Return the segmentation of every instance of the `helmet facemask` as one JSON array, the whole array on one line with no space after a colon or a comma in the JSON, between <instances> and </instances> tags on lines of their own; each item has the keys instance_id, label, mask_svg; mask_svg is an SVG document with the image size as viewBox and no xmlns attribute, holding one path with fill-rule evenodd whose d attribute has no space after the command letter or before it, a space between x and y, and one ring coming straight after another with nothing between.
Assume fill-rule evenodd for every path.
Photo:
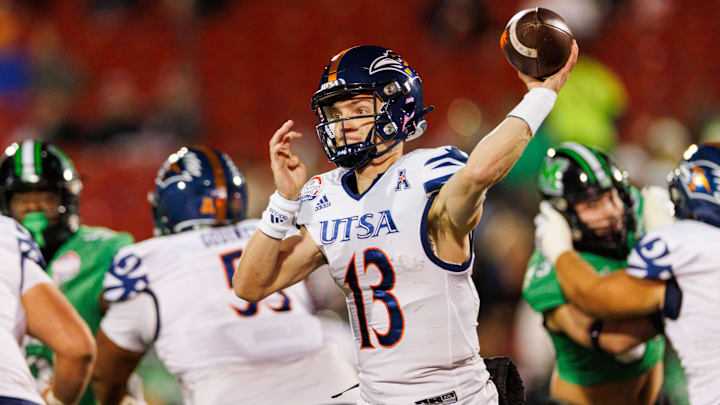
<instances>
[{"instance_id":1,"label":"helmet facemask","mask_svg":"<svg viewBox=\"0 0 720 405\"><path fill-rule=\"evenodd\" d=\"M632 197L623 186L615 183L611 189L600 190L581 196L577 195L568 198L566 203L561 205L567 206L566 211L560 211L568 221L573 234L574 247L579 251L591 252L599 255L619 259L625 259L629 253L629 241L636 226ZM622 215L621 219L622 225L619 230L612 230L608 235L598 235L596 231L590 228L580 217L575 207L578 203L615 189L622 204ZM553 205L557 205L557 201Z\"/></svg>"},{"instance_id":2,"label":"helmet facemask","mask_svg":"<svg viewBox=\"0 0 720 405\"><path fill-rule=\"evenodd\" d=\"M390 117L389 108L396 102L398 97L391 97L384 100L378 93L373 90L360 91L347 89L337 89L323 98L319 97L313 99L313 106L319 123L316 127L319 140L331 162L345 168L352 169L360 168L373 159L384 155L408 137L403 133L411 133L417 137L422 133L416 130L412 116L412 108L409 108L411 116L405 120L405 128L398 128ZM372 98L372 113L340 118L333 118L333 110L335 103L351 99L359 95L366 95ZM371 120L358 125L360 131L366 124L372 123L361 142L349 142L346 127L356 120ZM402 96L399 85L395 82L391 82L383 86L386 94L396 92L398 96ZM377 146L392 142L388 147L379 152ZM412 101L406 100L406 105L411 105Z\"/></svg>"}]
</instances>

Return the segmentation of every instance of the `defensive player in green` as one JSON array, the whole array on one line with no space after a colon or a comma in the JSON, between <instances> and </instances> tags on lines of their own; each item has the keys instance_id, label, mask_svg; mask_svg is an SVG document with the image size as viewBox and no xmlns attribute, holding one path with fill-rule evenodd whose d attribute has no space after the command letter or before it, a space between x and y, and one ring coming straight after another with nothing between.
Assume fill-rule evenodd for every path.
<instances>
[{"instance_id":1,"label":"defensive player in green","mask_svg":"<svg viewBox=\"0 0 720 405\"><path fill-rule=\"evenodd\" d=\"M44 142L28 140L8 146L0 166L0 209L2 214L13 217L29 231L40 248L48 264L47 272L94 333L98 327L104 311L100 303L103 278L111 263L113 257L120 248L134 242L129 233L120 233L104 228L81 225L78 213L78 200L82 185L72 162L59 148ZM52 372L52 351L38 341L26 342L26 353L30 367L41 391L49 383ZM80 401L80 405L95 405L95 400L89 387Z\"/></svg>"},{"instance_id":2,"label":"defensive player in green","mask_svg":"<svg viewBox=\"0 0 720 405\"><path fill-rule=\"evenodd\" d=\"M568 302L562 293L552 265L537 248L530 260L523 287L523 297L534 310L543 314L545 327L549 332L555 349L556 363L551 382L550 391L554 400L572 404L654 404L663 382L664 338L658 334L657 322L649 318L608 321L596 321ZM643 195L630 185L626 173L617 168L603 152L577 143L567 142L554 149L550 148L537 176L537 187L542 197L566 217L573 231L574 246L586 260L592 264L598 273L605 274L625 267L627 254L635 244L639 233L643 232Z\"/></svg>"}]
</instances>

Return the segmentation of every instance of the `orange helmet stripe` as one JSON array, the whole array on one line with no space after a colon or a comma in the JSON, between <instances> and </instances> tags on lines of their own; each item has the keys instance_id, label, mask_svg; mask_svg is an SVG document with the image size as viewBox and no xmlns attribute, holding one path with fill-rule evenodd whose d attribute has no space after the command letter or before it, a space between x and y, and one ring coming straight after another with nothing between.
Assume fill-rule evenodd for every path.
<instances>
[{"instance_id":1,"label":"orange helmet stripe","mask_svg":"<svg viewBox=\"0 0 720 405\"><path fill-rule=\"evenodd\" d=\"M215 185L216 188L224 188L227 190L225 175L222 165L218 157L213 150L206 146L197 146L198 149L204 152L213 170ZM226 203L227 199L217 199L216 202L217 205L216 210L216 218L219 223L225 221L227 213L226 210Z\"/></svg>"},{"instance_id":2,"label":"orange helmet stripe","mask_svg":"<svg viewBox=\"0 0 720 405\"><path fill-rule=\"evenodd\" d=\"M328 69L328 78L327 82L331 82L337 80L337 70L341 59L344 54L352 48L352 47L344 50L339 53L332 58L330 66Z\"/></svg>"}]
</instances>

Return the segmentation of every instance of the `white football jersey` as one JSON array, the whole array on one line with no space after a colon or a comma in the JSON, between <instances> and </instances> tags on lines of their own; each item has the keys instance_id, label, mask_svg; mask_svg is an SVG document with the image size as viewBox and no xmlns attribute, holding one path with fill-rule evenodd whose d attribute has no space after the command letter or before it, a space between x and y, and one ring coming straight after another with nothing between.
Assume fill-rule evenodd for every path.
<instances>
[{"instance_id":1,"label":"white football jersey","mask_svg":"<svg viewBox=\"0 0 720 405\"><path fill-rule=\"evenodd\" d=\"M248 220L229 226L190 231L150 239L121 249L117 254L104 280L104 298L112 304L101 324L102 331L120 348L142 353L153 343L160 360L182 385L186 402L192 404L283 403L333 403L330 396L354 384L356 380L355 371L338 353L324 346L320 322L310 313L311 301L303 282L278 292L257 303L249 303L235 296L232 287L232 276L248 240L257 228L257 220Z\"/></svg>"},{"instance_id":2,"label":"white football jersey","mask_svg":"<svg viewBox=\"0 0 720 405\"><path fill-rule=\"evenodd\" d=\"M476 329L479 306L479 298L471 278L473 254L463 263L446 263L436 256L427 235L427 214L438 190L467 161L467 155L452 146L414 151L402 156L361 195L357 195L347 184L355 179L352 171L340 168L312 178L306 184L301 193L297 223L304 226L327 259L332 277L345 294L356 343L362 403L383 404L477 402L480 397L497 395L480 355Z\"/></svg>"},{"instance_id":3,"label":"white football jersey","mask_svg":"<svg viewBox=\"0 0 720 405\"><path fill-rule=\"evenodd\" d=\"M720 229L695 220L683 220L650 231L640 240L628 258L627 273L636 277L666 281L665 303L663 310L665 322L665 334L677 351L686 374L691 404L720 405L720 326Z\"/></svg>"},{"instance_id":4,"label":"white football jersey","mask_svg":"<svg viewBox=\"0 0 720 405\"><path fill-rule=\"evenodd\" d=\"M39 283L53 283L42 268L44 264L41 253L29 233L14 220L0 215L0 286L0 397L18 398L39 403L45 403L35 389L35 383L26 362L20 345L26 330L26 316L21 299L22 295Z\"/></svg>"}]
</instances>

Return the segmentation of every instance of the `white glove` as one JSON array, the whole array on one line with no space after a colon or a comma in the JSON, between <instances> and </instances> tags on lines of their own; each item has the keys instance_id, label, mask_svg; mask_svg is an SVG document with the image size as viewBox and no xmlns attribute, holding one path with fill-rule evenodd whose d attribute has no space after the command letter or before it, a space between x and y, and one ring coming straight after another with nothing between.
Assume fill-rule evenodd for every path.
<instances>
[{"instance_id":1,"label":"white glove","mask_svg":"<svg viewBox=\"0 0 720 405\"><path fill-rule=\"evenodd\" d=\"M642 215L646 230L648 231L661 226L667 225L674 222L675 218L672 214L672 203L667 189L656 186L647 186L642 189L641 193L643 198L643 204Z\"/></svg>"},{"instance_id":2,"label":"white glove","mask_svg":"<svg viewBox=\"0 0 720 405\"><path fill-rule=\"evenodd\" d=\"M569 226L564 216L554 209L549 202L544 201L540 203L540 213L535 217L536 233L535 231L536 243L539 245L544 256L554 265L561 254L567 251L573 250L572 234Z\"/></svg>"}]
</instances>

